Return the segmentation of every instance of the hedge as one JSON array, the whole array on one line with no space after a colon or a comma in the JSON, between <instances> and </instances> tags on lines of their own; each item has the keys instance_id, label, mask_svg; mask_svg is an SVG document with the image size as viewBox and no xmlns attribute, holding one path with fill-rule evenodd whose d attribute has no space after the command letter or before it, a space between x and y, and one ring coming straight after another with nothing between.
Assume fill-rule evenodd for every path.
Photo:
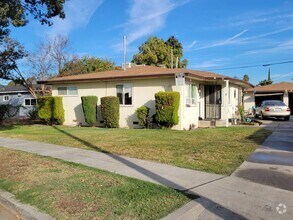
<instances>
[{"instance_id":1,"label":"hedge","mask_svg":"<svg viewBox=\"0 0 293 220\"><path fill-rule=\"evenodd\" d=\"M155 94L156 110L156 120L158 123L160 127L165 127L169 128L173 126L178 124L179 120L178 112L179 108L180 98L180 93L176 92L159 92Z\"/></svg>"},{"instance_id":2,"label":"hedge","mask_svg":"<svg viewBox=\"0 0 293 220\"><path fill-rule=\"evenodd\" d=\"M81 98L82 102L83 114L84 112L85 121L88 125L93 126L93 124L95 124L97 120L97 104L98 98L95 96L82 96Z\"/></svg>"},{"instance_id":3,"label":"hedge","mask_svg":"<svg viewBox=\"0 0 293 220\"><path fill-rule=\"evenodd\" d=\"M48 96L49 97L44 97L38 98L37 102L38 108L38 115L41 120L47 124L53 125L55 124L62 125L64 122L64 112L62 100L62 97L58 97Z\"/></svg>"},{"instance_id":4,"label":"hedge","mask_svg":"<svg viewBox=\"0 0 293 220\"><path fill-rule=\"evenodd\" d=\"M104 126L107 128L118 128L119 126L119 101L118 97L112 96L109 96L101 98L101 109L102 117L104 122Z\"/></svg>"},{"instance_id":5,"label":"hedge","mask_svg":"<svg viewBox=\"0 0 293 220\"><path fill-rule=\"evenodd\" d=\"M146 106L142 106L136 109L136 111L137 117L139 121L139 125L143 128L146 128L148 126L148 122L147 119L148 121L149 111L151 109Z\"/></svg>"}]
</instances>

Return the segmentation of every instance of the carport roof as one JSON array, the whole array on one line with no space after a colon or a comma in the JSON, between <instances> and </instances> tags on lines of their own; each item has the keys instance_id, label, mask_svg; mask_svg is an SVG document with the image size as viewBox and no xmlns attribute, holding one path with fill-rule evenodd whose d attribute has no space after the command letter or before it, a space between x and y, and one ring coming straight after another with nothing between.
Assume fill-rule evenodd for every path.
<instances>
[{"instance_id":1,"label":"carport roof","mask_svg":"<svg viewBox=\"0 0 293 220\"><path fill-rule=\"evenodd\" d=\"M257 86L253 88L248 88L244 90L247 92L253 92L255 91L256 93L267 92L277 92L292 91L293 93L293 82L279 82L281 83L277 83L269 85L261 86Z\"/></svg>"}]
</instances>

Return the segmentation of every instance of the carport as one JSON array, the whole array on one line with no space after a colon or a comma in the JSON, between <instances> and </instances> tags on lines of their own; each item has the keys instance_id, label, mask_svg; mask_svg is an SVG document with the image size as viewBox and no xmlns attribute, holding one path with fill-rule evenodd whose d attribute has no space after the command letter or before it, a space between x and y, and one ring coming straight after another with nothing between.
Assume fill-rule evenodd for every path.
<instances>
[{"instance_id":1,"label":"carport","mask_svg":"<svg viewBox=\"0 0 293 220\"><path fill-rule=\"evenodd\" d=\"M286 105L290 107L291 111L291 116L293 113L293 82L281 82L279 83L262 86L257 86L253 88L248 88L244 90L244 95L243 100L245 111L250 112L252 112L252 108L257 105L261 102L265 100L278 100L283 101Z\"/></svg>"},{"instance_id":2,"label":"carport","mask_svg":"<svg viewBox=\"0 0 293 220\"><path fill-rule=\"evenodd\" d=\"M260 103L265 100L278 100L283 101L283 95L285 94L281 93L257 93L253 96L255 96L255 104L256 106Z\"/></svg>"}]
</instances>

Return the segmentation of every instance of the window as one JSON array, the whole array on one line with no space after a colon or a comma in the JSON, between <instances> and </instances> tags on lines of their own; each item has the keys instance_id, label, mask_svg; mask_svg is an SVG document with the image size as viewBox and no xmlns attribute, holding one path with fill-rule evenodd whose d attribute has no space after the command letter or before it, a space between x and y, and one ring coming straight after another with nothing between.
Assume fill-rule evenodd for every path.
<instances>
[{"instance_id":1,"label":"window","mask_svg":"<svg viewBox=\"0 0 293 220\"><path fill-rule=\"evenodd\" d=\"M37 102L36 99L25 99L24 101L24 105L27 106L36 106Z\"/></svg>"},{"instance_id":2,"label":"window","mask_svg":"<svg viewBox=\"0 0 293 220\"><path fill-rule=\"evenodd\" d=\"M116 94L119 99L120 106L121 105L132 105L132 86L128 84L124 84L122 85L116 85Z\"/></svg>"},{"instance_id":3,"label":"window","mask_svg":"<svg viewBox=\"0 0 293 220\"><path fill-rule=\"evenodd\" d=\"M189 105L196 105L196 88L197 88L195 84L187 84L187 95L186 104Z\"/></svg>"},{"instance_id":4,"label":"window","mask_svg":"<svg viewBox=\"0 0 293 220\"><path fill-rule=\"evenodd\" d=\"M242 91L239 87L238 92L238 104L242 104Z\"/></svg>"},{"instance_id":5,"label":"window","mask_svg":"<svg viewBox=\"0 0 293 220\"><path fill-rule=\"evenodd\" d=\"M6 95L3 96L3 101L9 101L10 100L10 96Z\"/></svg>"},{"instance_id":6,"label":"window","mask_svg":"<svg viewBox=\"0 0 293 220\"><path fill-rule=\"evenodd\" d=\"M69 86L71 87L58 87L58 95L78 95L77 87L73 86Z\"/></svg>"}]
</instances>

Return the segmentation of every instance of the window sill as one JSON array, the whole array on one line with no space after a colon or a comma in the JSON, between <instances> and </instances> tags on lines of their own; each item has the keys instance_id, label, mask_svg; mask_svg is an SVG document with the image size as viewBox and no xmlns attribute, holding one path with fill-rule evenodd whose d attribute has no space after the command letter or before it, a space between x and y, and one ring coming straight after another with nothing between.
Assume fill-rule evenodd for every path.
<instances>
[{"instance_id":1,"label":"window sill","mask_svg":"<svg viewBox=\"0 0 293 220\"><path fill-rule=\"evenodd\" d=\"M120 105L120 107L133 107L133 105Z\"/></svg>"},{"instance_id":2,"label":"window sill","mask_svg":"<svg viewBox=\"0 0 293 220\"><path fill-rule=\"evenodd\" d=\"M197 105L195 104L186 104L186 107L197 107Z\"/></svg>"}]
</instances>

